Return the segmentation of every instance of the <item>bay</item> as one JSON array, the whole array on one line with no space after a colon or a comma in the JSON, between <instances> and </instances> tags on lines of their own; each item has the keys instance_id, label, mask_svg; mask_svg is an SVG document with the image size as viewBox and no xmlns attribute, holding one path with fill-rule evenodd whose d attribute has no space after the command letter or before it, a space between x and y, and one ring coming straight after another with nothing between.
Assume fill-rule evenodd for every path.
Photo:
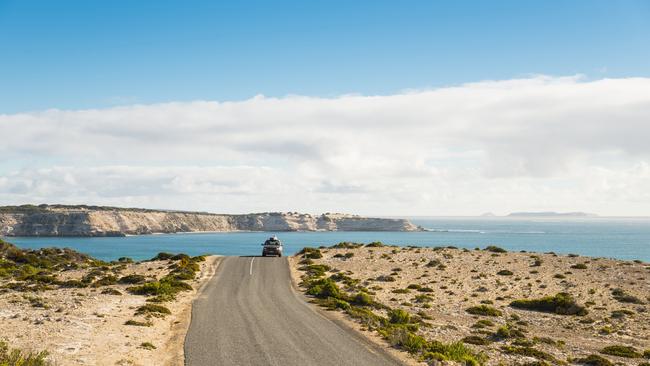
<instances>
[{"instance_id":1,"label":"bay","mask_svg":"<svg viewBox=\"0 0 650 366\"><path fill-rule=\"evenodd\" d=\"M483 248L488 245L496 245L512 251L571 253L595 257L605 257L650 262L650 219L644 218L531 219L489 218L410 218L412 222L427 229L423 232L278 232L185 233L119 237L74 238L66 237L11 237L3 239L24 248L68 247L104 260L114 260L120 257L130 257L136 260L149 259L159 252L184 253L191 255L208 254L231 255L261 255L261 243L271 235L277 234L285 245L285 255L293 254L306 246L328 246L344 241L369 243L375 241L403 246L407 245L422 246L453 246L472 249L478 247Z\"/></svg>"}]
</instances>

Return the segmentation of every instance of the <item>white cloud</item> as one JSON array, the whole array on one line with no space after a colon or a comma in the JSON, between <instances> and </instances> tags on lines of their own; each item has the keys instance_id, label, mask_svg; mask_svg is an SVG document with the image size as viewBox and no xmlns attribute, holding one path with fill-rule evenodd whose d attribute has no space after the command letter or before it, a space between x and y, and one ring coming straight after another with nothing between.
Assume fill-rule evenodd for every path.
<instances>
[{"instance_id":1,"label":"white cloud","mask_svg":"<svg viewBox=\"0 0 650 366\"><path fill-rule=\"evenodd\" d=\"M239 102L209 102L171 103L73 111L50 110L36 113L0 115L0 166L10 167L0 171L0 200L7 203L38 202L75 202L240 212L268 210L345 211L373 214L474 214L486 211L534 210L538 209L594 211L606 214L650 214L649 180L650 148L650 78L585 80L579 77L538 76L524 79L479 82L452 87L385 96L342 96L334 99L293 96L282 98L257 97Z\"/></svg>"}]
</instances>

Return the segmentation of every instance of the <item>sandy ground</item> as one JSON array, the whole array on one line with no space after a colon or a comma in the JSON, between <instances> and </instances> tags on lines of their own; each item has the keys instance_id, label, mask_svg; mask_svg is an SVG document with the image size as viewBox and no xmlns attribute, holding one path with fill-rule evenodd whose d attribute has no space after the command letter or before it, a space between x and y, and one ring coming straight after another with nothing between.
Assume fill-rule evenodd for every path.
<instances>
[{"instance_id":1,"label":"sandy ground","mask_svg":"<svg viewBox=\"0 0 650 366\"><path fill-rule=\"evenodd\" d=\"M448 342L457 341L469 335L488 336L507 321L525 331L526 339L534 340L534 347L551 354L561 361L596 354L605 346L616 345L634 346L641 351L650 349L650 264L607 259L532 253L497 253L481 250L398 248L389 247L365 248L357 249L322 249L323 258L314 260L315 264L328 264L335 271L340 271L355 279L361 280L361 284L370 290L376 300L391 307L426 316L428 327L421 327L419 334L430 340ZM588 316L569 316L515 309L509 306L512 300L554 295L560 292L567 292L573 295L579 304L587 305ZM535 359L503 354L500 349L507 341L496 341L492 344L471 347L489 355L488 365L526 363ZM502 311L503 316L491 317L472 315L464 310L483 303ZM623 288L625 292L642 300L643 304L624 303L616 300L612 295L613 288ZM624 358L600 354L613 362L634 366L649 360ZM412 289L405 293L393 293L407 288L411 283L430 288L432 292L422 292ZM488 319L496 324L480 329L472 326L480 319ZM298 257L291 260L296 283L303 272L296 271ZM374 334L364 331L372 339L388 347L387 343ZM428 295L432 298L427 302L417 302L416 295ZM377 280L378 276L391 276L395 281ZM333 257L344 253L354 253L351 258ZM500 270L509 270L513 275L497 275ZM626 312L623 316L613 316L612 311ZM570 268L581 263L585 265L586 269ZM536 259L542 260L540 266L533 266Z\"/></svg>"},{"instance_id":2,"label":"sandy ground","mask_svg":"<svg viewBox=\"0 0 650 366\"><path fill-rule=\"evenodd\" d=\"M191 315L191 304L203 284L214 274L219 257L211 256L200 264L200 272L195 280L189 282L195 290L180 293L175 301L162 304L171 310L172 314L162 318L151 318L152 326L134 326L124 325L127 320L147 321L144 317L135 315L135 309L145 303L146 297L129 294L125 289L131 285L114 285L95 288L82 288L47 290L40 292L16 292L0 293L0 338L8 341L10 347L36 351L47 350L51 353L48 358L55 365L182 365L184 361L183 352L184 337L188 329ZM138 274L159 278L167 272L168 261L154 261L128 265L119 275ZM62 272L60 279L80 279L87 270ZM122 295L101 294L107 287L120 291ZM29 299L38 298L45 307L34 307ZM145 342L151 343L157 349L146 349L140 346Z\"/></svg>"}]
</instances>

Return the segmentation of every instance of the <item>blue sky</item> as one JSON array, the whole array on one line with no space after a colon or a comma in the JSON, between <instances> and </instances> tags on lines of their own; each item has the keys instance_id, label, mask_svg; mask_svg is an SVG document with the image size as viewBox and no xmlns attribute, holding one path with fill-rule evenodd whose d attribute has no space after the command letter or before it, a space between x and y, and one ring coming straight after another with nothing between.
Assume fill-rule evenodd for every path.
<instances>
[{"instance_id":1,"label":"blue sky","mask_svg":"<svg viewBox=\"0 0 650 366\"><path fill-rule=\"evenodd\" d=\"M582 211L608 215L650 215L650 37L650 1L406 1L91 1L61 1L0 0L0 187L0 204L51 203L90 204L239 213L269 211L344 212L371 215L478 215L487 211L502 214L517 211Z\"/></svg>"},{"instance_id":2,"label":"blue sky","mask_svg":"<svg viewBox=\"0 0 650 366\"><path fill-rule=\"evenodd\" d=\"M650 72L650 1L248 1L62 1L0 0L0 113L12 113L52 108L69 109L97 108L138 103L202 100L243 100L255 95L282 96L291 94L328 97L351 93L386 95L410 89L424 89L491 79L495 80L523 77L533 74L558 75L585 74L589 79L648 76Z\"/></svg>"}]
</instances>

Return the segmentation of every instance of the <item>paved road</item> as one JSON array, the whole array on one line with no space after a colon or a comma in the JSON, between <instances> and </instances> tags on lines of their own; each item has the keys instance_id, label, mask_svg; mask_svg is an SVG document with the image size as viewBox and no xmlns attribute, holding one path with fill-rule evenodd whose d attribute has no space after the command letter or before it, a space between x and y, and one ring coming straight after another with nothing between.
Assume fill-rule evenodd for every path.
<instances>
[{"instance_id":1,"label":"paved road","mask_svg":"<svg viewBox=\"0 0 650 366\"><path fill-rule=\"evenodd\" d=\"M216 274L193 305L191 325L185 342L185 363L192 366L217 365L276 365L280 366L337 365L400 365L394 359L369 344L359 336L327 319L316 311L291 289L289 268L286 258L236 257L225 257L220 264Z\"/></svg>"}]
</instances>

